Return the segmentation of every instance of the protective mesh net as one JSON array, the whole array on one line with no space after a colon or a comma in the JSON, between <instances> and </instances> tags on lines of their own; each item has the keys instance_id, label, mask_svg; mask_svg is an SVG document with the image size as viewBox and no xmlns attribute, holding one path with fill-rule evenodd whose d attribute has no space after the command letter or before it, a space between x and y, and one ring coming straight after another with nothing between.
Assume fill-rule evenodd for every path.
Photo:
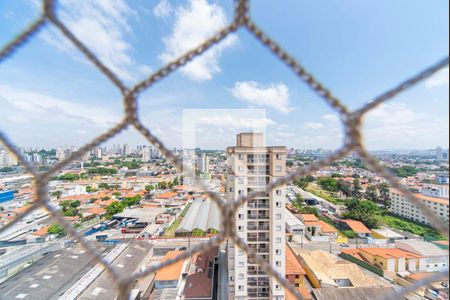
<instances>
[{"instance_id":1,"label":"protective mesh net","mask_svg":"<svg viewBox=\"0 0 450 300\"><path fill-rule=\"evenodd\" d=\"M256 197L257 193L250 193L237 199L233 202L228 202L212 191L203 186L210 198L218 204L223 219L220 233L205 243L194 246L174 259L168 260L153 267L139 270L132 274L122 274L113 268L80 233L75 230L64 218L61 212L50 205L48 197L48 182L53 175L74 161L79 159L86 153L129 127L134 127L172 163L182 172L183 168L182 159L173 153L148 129L144 126L138 117L137 100L141 93L225 39L229 35L241 29L250 32L260 43L268 48L280 61L288 66L295 74L340 115L346 134L344 145L337 151L328 157L319 160L306 167L300 168L295 172L267 186L267 192L296 180L301 177L315 172L354 151L364 160L371 169L388 181L391 186L403 192L410 201L419 208L441 234L448 236L448 225L435 215L423 202L419 200L391 174L381 166L377 160L367 152L362 142L362 120L365 115L378 106L448 66L449 62L448 56L433 65L383 93L355 111L351 111L295 59L256 25L250 17L250 0L235 0L235 9L233 22L193 49L163 67L144 80L131 87L127 87L110 68L102 63L95 54L74 35L57 16L56 0L43 0L41 16L13 40L2 48L0 54L0 63L8 59L23 46L40 30L45 26L54 26L80 51L119 89L123 97L124 117L118 124L79 149L66 159L58 163L44 173L40 173L30 164L25 159L4 133L0 131L0 140L9 151L14 154L29 173L33 175L35 182L36 201L24 212L9 223L0 229L0 233L11 227L39 207L47 208L53 219L63 225L69 234L75 238L110 274L118 289L119 299L128 299L129 290L134 281L181 260L187 259L196 253L205 251L227 240L232 241L247 254L249 260L259 265L261 270L278 281L282 287L288 290L298 299L303 299L297 289L278 273L266 262L256 255L235 232L235 212L239 206ZM427 278L389 295L386 299L398 299L407 294L448 276L448 270Z\"/></svg>"}]
</instances>

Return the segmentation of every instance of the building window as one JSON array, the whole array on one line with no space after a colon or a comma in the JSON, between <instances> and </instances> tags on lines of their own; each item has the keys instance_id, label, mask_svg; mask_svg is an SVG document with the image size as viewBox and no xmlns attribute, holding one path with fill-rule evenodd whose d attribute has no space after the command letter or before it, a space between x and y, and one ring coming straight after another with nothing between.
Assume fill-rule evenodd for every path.
<instances>
[{"instance_id":1,"label":"building window","mask_svg":"<svg viewBox=\"0 0 450 300\"><path fill-rule=\"evenodd\" d=\"M276 158L277 160L281 160L282 158L281 154L276 154Z\"/></svg>"},{"instance_id":2,"label":"building window","mask_svg":"<svg viewBox=\"0 0 450 300\"><path fill-rule=\"evenodd\" d=\"M239 154L238 156L239 160L244 160L244 155L243 154Z\"/></svg>"},{"instance_id":3,"label":"building window","mask_svg":"<svg viewBox=\"0 0 450 300\"><path fill-rule=\"evenodd\" d=\"M244 232L244 227L242 226L238 226L238 231L242 232L243 230Z\"/></svg>"},{"instance_id":4,"label":"building window","mask_svg":"<svg viewBox=\"0 0 450 300\"><path fill-rule=\"evenodd\" d=\"M229 190L230 192L234 192L234 188L231 187Z\"/></svg>"},{"instance_id":5,"label":"building window","mask_svg":"<svg viewBox=\"0 0 450 300\"><path fill-rule=\"evenodd\" d=\"M282 238L278 238L280 237L276 238L276 243L281 243L282 242Z\"/></svg>"},{"instance_id":6,"label":"building window","mask_svg":"<svg viewBox=\"0 0 450 300\"><path fill-rule=\"evenodd\" d=\"M278 255L281 255L281 249L276 249L275 253Z\"/></svg>"},{"instance_id":7,"label":"building window","mask_svg":"<svg viewBox=\"0 0 450 300\"><path fill-rule=\"evenodd\" d=\"M238 262L238 267L244 267L244 262Z\"/></svg>"},{"instance_id":8,"label":"building window","mask_svg":"<svg viewBox=\"0 0 450 300\"><path fill-rule=\"evenodd\" d=\"M243 220L244 218L244 214L238 214L238 218L239 220Z\"/></svg>"},{"instance_id":9,"label":"building window","mask_svg":"<svg viewBox=\"0 0 450 300\"><path fill-rule=\"evenodd\" d=\"M282 195L282 191L280 190L276 190L276 194L277 196L281 196Z\"/></svg>"},{"instance_id":10,"label":"building window","mask_svg":"<svg viewBox=\"0 0 450 300\"><path fill-rule=\"evenodd\" d=\"M281 202L276 202L276 207L281 207Z\"/></svg>"},{"instance_id":11,"label":"building window","mask_svg":"<svg viewBox=\"0 0 450 300\"><path fill-rule=\"evenodd\" d=\"M240 273L239 275L238 273L238 278L239 280L243 280L244 278L244 274Z\"/></svg>"},{"instance_id":12,"label":"building window","mask_svg":"<svg viewBox=\"0 0 450 300\"><path fill-rule=\"evenodd\" d=\"M276 172L282 172L282 166L281 165L277 165L276 168Z\"/></svg>"},{"instance_id":13,"label":"building window","mask_svg":"<svg viewBox=\"0 0 450 300\"><path fill-rule=\"evenodd\" d=\"M282 231L282 226L278 225L276 227L276 231Z\"/></svg>"},{"instance_id":14,"label":"building window","mask_svg":"<svg viewBox=\"0 0 450 300\"><path fill-rule=\"evenodd\" d=\"M243 250L239 250L238 253L239 256L243 256L244 255L244 251Z\"/></svg>"},{"instance_id":15,"label":"building window","mask_svg":"<svg viewBox=\"0 0 450 300\"><path fill-rule=\"evenodd\" d=\"M277 285L275 286L276 290L280 290L281 289L280 285Z\"/></svg>"},{"instance_id":16,"label":"building window","mask_svg":"<svg viewBox=\"0 0 450 300\"><path fill-rule=\"evenodd\" d=\"M281 220L282 216L281 214L276 214L276 218L277 220Z\"/></svg>"},{"instance_id":17,"label":"building window","mask_svg":"<svg viewBox=\"0 0 450 300\"><path fill-rule=\"evenodd\" d=\"M238 287L239 292L240 291L244 291L244 287L240 285Z\"/></svg>"}]
</instances>

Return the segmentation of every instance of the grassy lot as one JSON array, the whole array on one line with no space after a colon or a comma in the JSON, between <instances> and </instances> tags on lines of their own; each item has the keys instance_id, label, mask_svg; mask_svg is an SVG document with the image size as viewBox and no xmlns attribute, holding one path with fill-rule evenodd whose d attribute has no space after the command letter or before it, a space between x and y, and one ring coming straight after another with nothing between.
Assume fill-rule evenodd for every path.
<instances>
[{"instance_id":1,"label":"grassy lot","mask_svg":"<svg viewBox=\"0 0 450 300\"><path fill-rule=\"evenodd\" d=\"M331 194L330 192L326 191L323 190L311 184L306 188L306 191L316 196L324 199L334 204L339 205L345 205L345 204L347 200L338 198Z\"/></svg>"},{"instance_id":2,"label":"grassy lot","mask_svg":"<svg viewBox=\"0 0 450 300\"><path fill-rule=\"evenodd\" d=\"M418 223L412 221L388 214L384 214L386 215L381 216L382 223L386 224L389 227L402 230L408 232L421 236L429 236L440 240L445 238L437 232L434 228Z\"/></svg>"},{"instance_id":3,"label":"grassy lot","mask_svg":"<svg viewBox=\"0 0 450 300\"><path fill-rule=\"evenodd\" d=\"M187 213L191 205L191 203L189 203L185 208L178 218L174 221L170 227L164 231L163 237L175 237L175 233L184 217Z\"/></svg>"}]
</instances>

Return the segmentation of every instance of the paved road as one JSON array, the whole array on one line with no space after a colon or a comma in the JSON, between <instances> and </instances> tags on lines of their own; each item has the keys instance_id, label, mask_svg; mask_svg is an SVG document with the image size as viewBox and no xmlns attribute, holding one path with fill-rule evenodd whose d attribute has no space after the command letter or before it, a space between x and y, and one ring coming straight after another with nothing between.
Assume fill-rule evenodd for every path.
<instances>
[{"instance_id":1,"label":"paved road","mask_svg":"<svg viewBox=\"0 0 450 300\"><path fill-rule=\"evenodd\" d=\"M80 245L75 246L51 253L46 257L31 265L7 280L0 285L0 300L11 300L24 299L39 300L56 299L93 267L96 263L85 251ZM106 248L97 244L98 248L103 252Z\"/></svg>"},{"instance_id":2,"label":"paved road","mask_svg":"<svg viewBox=\"0 0 450 300\"><path fill-rule=\"evenodd\" d=\"M135 241L130 244L116 260L111 265L125 275L131 274L140 267L140 265L144 263L144 259L152 248L152 244L147 241ZM117 291L113 282L108 272L103 272L90 286L81 296L79 300L96 300L100 299L105 300L113 300L117 295Z\"/></svg>"}]
</instances>

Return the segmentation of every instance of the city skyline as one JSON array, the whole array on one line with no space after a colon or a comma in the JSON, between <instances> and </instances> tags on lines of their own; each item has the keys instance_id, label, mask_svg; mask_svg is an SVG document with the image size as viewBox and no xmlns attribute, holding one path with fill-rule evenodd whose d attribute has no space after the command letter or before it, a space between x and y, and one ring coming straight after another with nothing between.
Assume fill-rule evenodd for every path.
<instances>
[{"instance_id":1,"label":"city skyline","mask_svg":"<svg viewBox=\"0 0 450 300\"><path fill-rule=\"evenodd\" d=\"M254 19L331 89L352 109L359 107L383 91L434 62L448 51L448 3L423 4L418 1L410 2L408 15L401 14L403 6L389 2L374 5L330 2L326 5L287 1L281 9L268 1L259 1L253 8ZM261 108L267 110L267 144L281 144L296 148L315 148L335 149L342 145L343 135L338 116L245 31L240 31L202 57L143 94L139 101L140 116L145 124L171 148L181 146L182 109L241 108ZM49 26L0 68L0 101L5 117L0 122L0 129L8 135L16 145L42 145L85 144L120 120L123 111L119 94L81 55L59 37ZM231 1L187 1L177 2L164 0L150 5L142 0L130 3L117 1L106 4L79 4L73 1L61 1L60 12L68 27L128 84L132 84L148 75L230 21L232 14ZM429 149L448 144L448 68L410 91L368 114L365 127L365 142L370 150L397 149ZM0 40L3 44L28 23L29 18L38 14L38 8L26 0L3 3L0 20L11 25L0 29ZM229 130L222 134L229 137L245 130L245 126L230 127L232 120L219 129L204 125L204 136L214 136L222 130ZM143 140L131 129L116 137L113 142L141 144ZM207 140L213 149L222 149L233 140ZM90 10L103 22L89 22L84 15ZM189 43L180 43L180 35L192 37ZM286 28L298 28L299 33L294 36ZM320 11L313 20L310 15L312 11ZM35 60L36 52L43 60ZM278 18L275 25L271 18ZM412 33L408 28L417 28Z\"/></svg>"}]
</instances>

